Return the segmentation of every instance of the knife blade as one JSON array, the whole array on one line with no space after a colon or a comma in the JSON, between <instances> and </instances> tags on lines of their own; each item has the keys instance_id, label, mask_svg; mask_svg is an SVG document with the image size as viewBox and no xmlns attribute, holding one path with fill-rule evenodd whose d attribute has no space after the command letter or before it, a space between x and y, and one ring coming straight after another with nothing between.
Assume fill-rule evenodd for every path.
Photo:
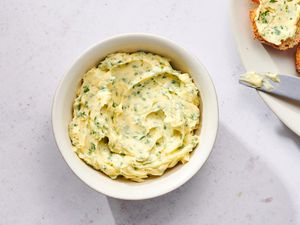
<instances>
[{"instance_id":1,"label":"knife blade","mask_svg":"<svg viewBox=\"0 0 300 225\"><path fill-rule=\"evenodd\" d=\"M244 85L248 87L254 88L263 92L284 97L298 101L300 101L300 79L296 77L287 75L277 75L280 80L279 82L276 82L266 77L265 76L264 80L267 79L267 81L271 86L268 85L256 86L250 84L252 83L248 83L244 81L240 80L239 83Z\"/></svg>"}]
</instances>

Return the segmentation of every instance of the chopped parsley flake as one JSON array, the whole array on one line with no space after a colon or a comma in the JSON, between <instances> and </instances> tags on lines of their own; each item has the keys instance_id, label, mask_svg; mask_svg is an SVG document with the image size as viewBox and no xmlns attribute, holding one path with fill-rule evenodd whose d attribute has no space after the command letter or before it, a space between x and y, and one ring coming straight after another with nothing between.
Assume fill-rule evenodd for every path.
<instances>
[{"instance_id":1,"label":"chopped parsley flake","mask_svg":"<svg viewBox=\"0 0 300 225\"><path fill-rule=\"evenodd\" d=\"M91 142L91 143L88 154L92 154L96 149L96 148L95 144Z\"/></svg>"},{"instance_id":2,"label":"chopped parsley flake","mask_svg":"<svg viewBox=\"0 0 300 225\"><path fill-rule=\"evenodd\" d=\"M274 27L274 31L276 35L280 35L281 31L277 28L279 27Z\"/></svg>"},{"instance_id":3,"label":"chopped parsley flake","mask_svg":"<svg viewBox=\"0 0 300 225\"><path fill-rule=\"evenodd\" d=\"M138 139L140 140L144 139L146 136L142 136Z\"/></svg>"},{"instance_id":4,"label":"chopped parsley flake","mask_svg":"<svg viewBox=\"0 0 300 225\"><path fill-rule=\"evenodd\" d=\"M83 110L83 112L81 111L82 112L78 112L77 116L79 117L83 117L87 115L86 114Z\"/></svg>"},{"instance_id":5,"label":"chopped parsley flake","mask_svg":"<svg viewBox=\"0 0 300 225\"><path fill-rule=\"evenodd\" d=\"M269 10L265 10L267 11L260 13L259 18L260 21L262 21L262 23L268 23L267 18L266 20L266 16L269 14Z\"/></svg>"},{"instance_id":6,"label":"chopped parsley flake","mask_svg":"<svg viewBox=\"0 0 300 225\"><path fill-rule=\"evenodd\" d=\"M84 88L83 89L84 93L87 93L90 89L88 88L90 87L86 85L82 87Z\"/></svg>"}]
</instances>

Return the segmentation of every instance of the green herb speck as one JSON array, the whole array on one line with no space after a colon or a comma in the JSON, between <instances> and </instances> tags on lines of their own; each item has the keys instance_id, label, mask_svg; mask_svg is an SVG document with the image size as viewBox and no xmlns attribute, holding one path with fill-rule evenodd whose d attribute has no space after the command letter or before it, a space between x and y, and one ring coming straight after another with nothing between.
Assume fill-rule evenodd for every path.
<instances>
[{"instance_id":1,"label":"green herb speck","mask_svg":"<svg viewBox=\"0 0 300 225\"><path fill-rule=\"evenodd\" d=\"M274 27L274 31L276 35L280 35L281 32L280 31L277 27Z\"/></svg>"},{"instance_id":2,"label":"green herb speck","mask_svg":"<svg viewBox=\"0 0 300 225\"><path fill-rule=\"evenodd\" d=\"M91 143L88 154L90 154L96 150L96 148L95 144L91 142Z\"/></svg>"},{"instance_id":3,"label":"green herb speck","mask_svg":"<svg viewBox=\"0 0 300 225\"><path fill-rule=\"evenodd\" d=\"M85 94L86 93L90 90L88 85L84 85L86 86L83 86L83 90Z\"/></svg>"},{"instance_id":4,"label":"green herb speck","mask_svg":"<svg viewBox=\"0 0 300 225\"><path fill-rule=\"evenodd\" d=\"M77 116L80 117L86 116L86 113L84 112L78 112Z\"/></svg>"},{"instance_id":5,"label":"green herb speck","mask_svg":"<svg viewBox=\"0 0 300 225\"><path fill-rule=\"evenodd\" d=\"M260 13L258 20L262 21L262 23L268 23L267 19L266 18L266 17L269 13L268 9L267 11Z\"/></svg>"}]
</instances>

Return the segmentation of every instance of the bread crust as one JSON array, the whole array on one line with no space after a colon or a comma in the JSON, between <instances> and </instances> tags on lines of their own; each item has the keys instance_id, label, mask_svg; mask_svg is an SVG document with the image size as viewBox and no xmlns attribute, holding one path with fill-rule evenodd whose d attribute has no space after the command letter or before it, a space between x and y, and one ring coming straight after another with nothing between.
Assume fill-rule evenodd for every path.
<instances>
[{"instance_id":1,"label":"bread crust","mask_svg":"<svg viewBox=\"0 0 300 225\"><path fill-rule=\"evenodd\" d=\"M295 60L296 68L297 72L300 73L300 45L298 45L296 52Z\"/></svg>"},{"instance_id":2,"label":"bread crust","mask_svg":"<svg viewBox=\"0 0 300 225\"><path fill-rule=\"evenodd\" d=\"M273 47L273 48L281 50L286 50L292 48L297 45L300 41L300 19L298 20L297 25L297 29L295 34L294 37L286 39L287 40L281 41L283 42L279 45L276 45L267 41L259 34L258 29L255 22L256 13L256 9L258 8L256 8L252 10L251 9L249 14L252 27L254 36L254 38L258 40L262 43L266 44Z\"/></svg>"}]
</instances>

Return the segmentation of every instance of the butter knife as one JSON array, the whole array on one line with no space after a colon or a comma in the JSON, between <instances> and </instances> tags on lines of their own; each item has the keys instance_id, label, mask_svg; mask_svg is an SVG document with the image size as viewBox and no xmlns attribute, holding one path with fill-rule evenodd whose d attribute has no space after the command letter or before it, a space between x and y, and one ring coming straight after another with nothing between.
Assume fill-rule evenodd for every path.
<instances>
[{"instance_id":1,"label":"butter knife","mask_svg":"<svg viewBox=\"0 0 300 225\"><path fill-rule=\"evenodd\" d=\"M292 76L284 75L277 75L280 81L276 82L271 79L265 77L264 80L266 79L266 82L268 82L268 85L255 86L250 83L240 80L239 83L244 85L248 87L254 88L261 91L275 95L288 98L293 100L300 101L300 79L296 77Z\"/></svg>"}]
</instances>

